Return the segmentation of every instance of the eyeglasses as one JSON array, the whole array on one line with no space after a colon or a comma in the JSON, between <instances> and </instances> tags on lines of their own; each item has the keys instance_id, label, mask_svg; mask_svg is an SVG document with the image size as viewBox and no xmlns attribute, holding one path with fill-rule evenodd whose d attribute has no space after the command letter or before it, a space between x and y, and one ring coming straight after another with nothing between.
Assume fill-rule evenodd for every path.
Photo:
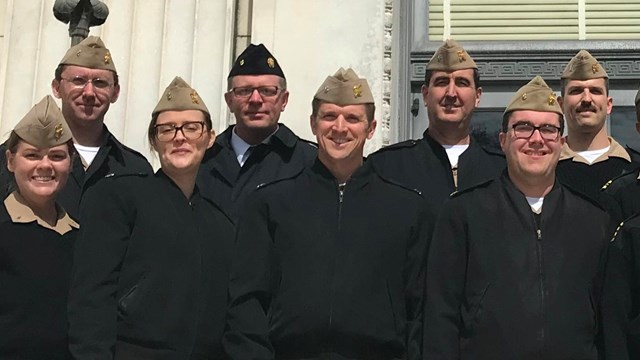
<instances>
[{"instance_id":1,"label":"eyeglasses","mask_svg":"<svg viewBox=\"0 0 640 360\"><path fill-rule=\"evenodd\" d=\"M259 87L237 87L230 90L235 96L244 98L249 97L253 94L253 92L257 90L260 96L265 97L272 97L277 95L279 90L278 86L261 86Z\"/></svg>"},{"instance_id":2,"label":"eyeglasses","mask_svg":"<svg viewBox=\"0 0 640 360\"><path fill-rule=\"evenodd\" d=\"M204 129L204 122L184 122L181 126L177 126L174 124L158 124L154 126L156 134L157 139L162 142L168 142L173 140L177 136L177 132L181 131L182 135L188 140L195 140L199 138L203 135Z\"/></svg>"},{"instance_id":3,"label":"eyeglasses","mask_svg":"<svg viewBox=\"0 0 640 360\"><path fill-rule=\"evenodd\" d=\"M537 129L539 132L541 137L545 140L557 140L560 133L561 128L550 124L546 124L539 126L535 126L529 123L517 123L512 126L514 133L515 137L521 139L529 139Z\"/></svg>"},{"instance_id":4,"label":"eyeglasses","mask_svg":"<svg viewBox=\"0 0 640 360\"><path fill-rule=\"evenodd\" d=\"M62 78L62 80L69 82L75 86L73 87L80 88L84 88L90 82L95 88L100 89L105 89L113 85L107 80L99 78L88 79L83 77L78 76L71 78Z\"/></svg>"}]
</instances>

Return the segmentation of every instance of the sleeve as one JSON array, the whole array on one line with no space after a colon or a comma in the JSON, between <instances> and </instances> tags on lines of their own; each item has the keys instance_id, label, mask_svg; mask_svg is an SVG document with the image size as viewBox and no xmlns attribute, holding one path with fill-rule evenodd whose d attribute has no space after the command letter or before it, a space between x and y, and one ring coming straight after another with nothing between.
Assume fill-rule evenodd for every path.
<instances>
[{"instance_id":1,"label":"sleeve","mask_svg":"<svg viewBox=\"0 0 640 360\"><path fill-rule=\"evenodd\" d=\"M633 308L637 309L640 304L634 303L633 289L639 284L634 284L634 278L638 279L639 273L633 273L637 267L633 263L634 258L640 254L635 254L631 233L623 226L616 234L608 249L607 260L604 278L602 307L604 344L605 348L605 358L618 360L633 359L640 355L637 351L640 339L636 339L636 353L631 353L633 345L628 343L628 335L631 321L639 315L633 313Z\"/></svg>"},{"instance_id":2,"label":"sleeve","mask_svg":"<svg viewBox=\"0 0 640 360\"><path fill-rule=\"evenodd\" d=\"M423 325L423 317L425 288L426 258L435 220L435 211L431 204L423 202L425 204L423 208L419 213L416 227L407 250L407 260L404 271L405 285L404 289L407 313L407 327L406 331L407 359L422 359Z\"/></svg>"},{"instance_id":3,"label":"sleeve","mask_svg":"<svg viewBox=\"0 0 640 360\"><path fill-rule=\"evenodd\" d=\"M424 313L424 324L423 355L424 359L455 360L459 359L460 308L462 300L465 278L467 250L467 234L463 211L457 205L461 202L453 199L447 201L443 207L436 223L428 254L426 281L426 297Z\"/></svg>"},{"instance_id":4,"label":"sleeve","mask_svg":"<svg viewBox=\"0 0 640 360\"><path fill-rule=\"evenodd\" d=\"M254 193L249 199L237 226L229 286L229 303L225 333L222 340L225 351L230 359L245 360L274 359L274 351L269 340L269 327L267 315L272 297L272 291L278 272L275 268L273 236L273 231L269 223L269 208L266 202L260 198L259 193Z\"/></svg>"},{"instance_id":5,"label":"sleeve","mask_svg":"<svg viewBox=\"0 0 640 360\"><path fill-rule=\"evenodd\" d=\"M94 360L113 359L116 340L117 320L117 304L116 297L120 269L130 235L130 224L132 217L133 206L125 201L123 195L123 187L119 188L115 182L105 179L88 189L83 198L80 210L80 228L74 251L74 263L68 305L69 335L69 347L74 359L89 359Z\"/></svg>"}]
</instances>

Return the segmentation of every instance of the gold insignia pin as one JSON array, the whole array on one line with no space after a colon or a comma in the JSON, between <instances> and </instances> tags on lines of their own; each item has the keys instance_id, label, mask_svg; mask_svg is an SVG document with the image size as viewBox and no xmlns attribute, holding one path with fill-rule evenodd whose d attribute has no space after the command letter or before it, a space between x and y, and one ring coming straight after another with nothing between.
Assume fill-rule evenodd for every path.
<instances>
[{"instance_id":1,"label":"gold insignia pin","mask_svg":"<svg viewBox=\"0 0 640 360\"><path fill-rule=\"evenodd\" d=\"M442 62L443 58L442 59L442 55L438 55L437 57L437 61L440 62Z\"/></svg>"},{"instance_id":2,"label":"gold insignia pin","mask_svg":"<svg viewBox=\"0 0 640 360\"><path fill-rule=\"evenodd\" d=\"M245 62L244 59L241 59L239 63L240 66L243 66Z\"/></svg>"},{"instance_id":3,"label":"gold insignia pin","mask_svg":"<svg viewBox=\"0 0 640 360\"><path fill-rule=\"evenodd\" d=\"M62 124L57 124L54 129L54 137L56 141L60 139L63 135L64 133L63 129Z\"/></svg>"},{"instance_id":4,"label":"gold insignia pin","mask_svg":"<svg viewBox=\"0 0 640 360\"><path fill-rule=\"evenodd\" d=\"M524 93L521 97L523 101L527 100L528 96L527 97L527 93Z\"/></svg>"},{"instance_id":5,"label":"gold insignia pin","mask_svg":"<svg viewBox=\"0 0 640 360\"><path fill-rule=\"evenodd\" d=\"M554 105L556 101L555 95L554 94L550 94L548 98L548 105Z\"/></svg>"},{"instance_id":6,"label":"gold insignia pin","mask_svg":"<svg viewBox=\"0 0 640 360\"><path fill-rule=\"evenodd\" d=\"M458 53L457 54L459 62L464 62L466 60L465 57L464 51L460 50L456 52Z\"/></svg>"},{"instance_id":7,"label":"gold insignia pin","mask_svg":"<svg viewBox=\"0 0 640 360\"><path fill-rule=\"evenodd\" d=\"M599 68L599 64L597 63L596 63L592 65L592 71L594 74L598 72Z\"/></svg>"},{"instance_id":8,"label":"gold insignia pin","mask_svg":"<svg viewBox=\"0 0 640 360\"><path fill-rule=\"evenodd\" d=\"M362 95L362 86L360 85L354 85L353 88L353 93L356 98L361 97Z\"/></svg>"},{"instance_id":9,"label":"gold insignia pin","mask_svg":"<svg viewBox=\"0 0 640 360\"><path fill-rule=\"evenodd\" d=\"M169 91L166 96L167 98L167 100L172 100L172 93Z\"/></svg>"},{"instance_id":10,"label":"gold insignia pin","mask_svg":"<svg viewBox=\"0 0 640 360\"><path fill-rule=\"evenodd\" d=\"M329 88L325 86L323 90L325 93L328 93L330 89Z\"/></svg>"},{"instance_id":11,"label":"gold insignia pin","mask_svg":"<svg viewBox=\"0 0 640 360\"><path fill-rule=\"evenodd\" d=\"M81 55L82 51L83 50L79 50L76 52L76 56L79 57Z\"/></svg>"},{"instance_id":12,"label":"gold insignia pin","mask_svg":"<svg viewBox=\"0 0 640 360\"><path fill-rule=\"evenodd\" d=\"M112 58L111 57L110 52L106 52L104 56L104 62L105 64L109 64L110 63Z\"/></svg>"},{"instance_id":13,"label":"gold insignia pin","mask_svg":"<svg viewBox=\"0 0 640 360\"><path fill-rule=\"evenodd\" d=\"M275 59L271 57L270 56L267 60L267 65L271 68L275 68Z\"/></svg>"},{"instance_id":14,"label":"gold insignia pin","mask_svg":"<svg viewBox=\"0 0 640 360\"><path fill-rule=\"evenodd\" d=\"M190 94L192 103L197 104L199 104L199 100L196 91L192 91Z\"/></svg>"}]
</instances>

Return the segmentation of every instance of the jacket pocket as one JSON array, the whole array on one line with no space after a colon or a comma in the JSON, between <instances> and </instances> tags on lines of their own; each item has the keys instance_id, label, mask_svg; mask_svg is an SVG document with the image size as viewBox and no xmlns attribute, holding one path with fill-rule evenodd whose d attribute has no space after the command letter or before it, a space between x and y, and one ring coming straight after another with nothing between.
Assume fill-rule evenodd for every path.
<instances>
[{"instance_id":1,"label":"jacket pocket","mask_svg":"<svg viewBox=\"0 0 640 360\"><path fill-rule=\"evenodd\" d=\"M138 282L132 286L119 298L118 303L118 315L123 318L125 318L133 313L141 297L142 284L145 278L143 275Z\"/></svg>"},{"instance_id":2,"label":"jacket pocket","mask_svg":"<svg viewBox=\"0 0 640 360\"><path fill-rule=\"evenodd\" d=\"M589 301L592 319L592 330L594 335L598 333L600 324L599 325L598 306L598 302L596 299L592 289L588 289Z\"/></svg>"},{"instance_id":3,"label":"jacket pocket","mask_svg":"<svg viewBox=\"0 0 640 360\"><path fill-rule=\"evenodd\" d=\"M466 302L462 305L461 314L462 325L465 333L472 334L476 329L480 323L484 310L484 305L487 294L492 284L488 283L482 291L467 296Z\"/></svg>"}]
</instances>

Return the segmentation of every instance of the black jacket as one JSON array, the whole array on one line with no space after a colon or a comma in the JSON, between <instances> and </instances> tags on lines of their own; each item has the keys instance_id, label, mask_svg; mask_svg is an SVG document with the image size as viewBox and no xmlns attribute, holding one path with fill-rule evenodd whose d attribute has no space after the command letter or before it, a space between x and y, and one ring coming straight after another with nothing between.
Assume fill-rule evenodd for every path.
<instances>
[{"instance_id":1,"label":"black jacket","mask_svg":"<svg viewBox=\"0 0 640 360\"><path fill-rule=\"evenodd\" d=\"M198 176L198 182L202 195L219 204L235 222L248 195L260 184L271 182L290 177L300 172L302 168L311 164L315 158L317 150L316 146L299 138L283 124L279 124L279 129L270 139L268 143L257 146L241 168L238 162L235 153L231 145L231 135L234 127L231 126L218 136L214 145L205 155Z\"/></svg>"},{"instance_id":2,"label":"black jacket","mask_svg":"<svg viewBox=\"0 0 640 360\"><path fill-rule=\"evenodd\" d=\"M602 271L608 240L608 221L606 213L587 199L558 184L545 197L539 224L524 196L513 184L505 173L502 177L459 194L445 204L433 235L427 267L427 297L425 311L425 359L487 359L550 360L597 359L599 355L599 307L601 295Z\"/></svg>"},{"instance_id":3,"label":"black jacket","mask_svg":"<svg viewBox=\"0 0 640 360\"><path fill-rule=\"evenodd\" d=\"M420 359L422 311L425 255L433 217L418 193L389 182L375 174L367 164L356 171L341 192L336 180L319 160L314 165L295 177L262 186L256 191L239 223L230 288L230 306L227 331L225 335L225 348L231 359Z\"/></svg>"},{"instance_id":4,"label":"black jacket","mask_svg":"<svg viewBox=\"0 0 640 360\"><path fill-rule=\"evenodd\" d=\"M615 178L603 187L603 192L610 197L614 199L618 206L621 216L620 220L625 220L640 213L640 173L639 169L634 171L627 172Z\"/></svg>"},{"instance_id":5,"label":"black jacket","mask_svg":"<svg viewBox=\"0 0 640 360\"><path fill-rule=\"evenodd\" d=\"M196 190L190 200L186 199L180 189L160 170L154 175L127 175L108 177L91 188L83 198L81 213L81 227L75 251L73 277L69 301L70 349L75 358L96 360L105 359L217 359L222 357L220 341L223 333L230 256L234 233L233 225L218 207L200 196Z\"/></svg>"},{"instance_id":6,"label":"black jacket","mask_svg":"<svg viewBox=\"0 0 640 360\"><path fill-rule=\"evenodd\" d=\"M0 360L53 360L70 359L67 340L67 321L66 312L73 253L73 246L78 230L74 229L62 235L50 229L46 229L35 222L23 223L13 223L4 205L0 202Z\"/></svg>"},{"instance_id":7,"label":"black jacket","mask_svg":"<svg viewBox=\"0 0 640 360\"><path fill-rule=\"evenodd\" d=\"M445 150L437 141L430 137L427 129L420 140L410 140L386 147L369 156L368 161L372 162L377 172L385 177L407 185L422 192L425 197L431 199L437 204L442 204L454 191L468 188L499 176L506 166L504 154L498 151L483 147L472 138L468 149L459 157L457 177L457 189L454 183L451 166Z\"/></svg>"},{"instance_id":8,"label":"black jacket","mask_svg":"<svg viewBox=\"0 0 640 360\"><path fill-rule=\"evenodd\" d=\"M131 173L153 173L153 169L144 156L120 143L108 130L105 125L105 143L100 148L96 156L85 172L79 155L73 159L72 168L66 185L58 195L57 200L64 209L75 219L79 219L79 209L81 197L85 191L99 180L110 174ZM8 171L6 165L5 144L1 144L0 149L0 195L3 199L10 193L9 185L13 180L13 174Z\"/></svg>"},{"instance_id":9,"label":"black jacket","mask_svg":"<svg viewBox=\"0 0 640 360\"><path fill-rule=\"evenodd\" d=\"M609 249L605 280L604 295L604 329L606 356L606 360L628 360L640 358L640 215L636 214L626 220L622 226L617 230Z\"/></svg>"}]
</instances>

